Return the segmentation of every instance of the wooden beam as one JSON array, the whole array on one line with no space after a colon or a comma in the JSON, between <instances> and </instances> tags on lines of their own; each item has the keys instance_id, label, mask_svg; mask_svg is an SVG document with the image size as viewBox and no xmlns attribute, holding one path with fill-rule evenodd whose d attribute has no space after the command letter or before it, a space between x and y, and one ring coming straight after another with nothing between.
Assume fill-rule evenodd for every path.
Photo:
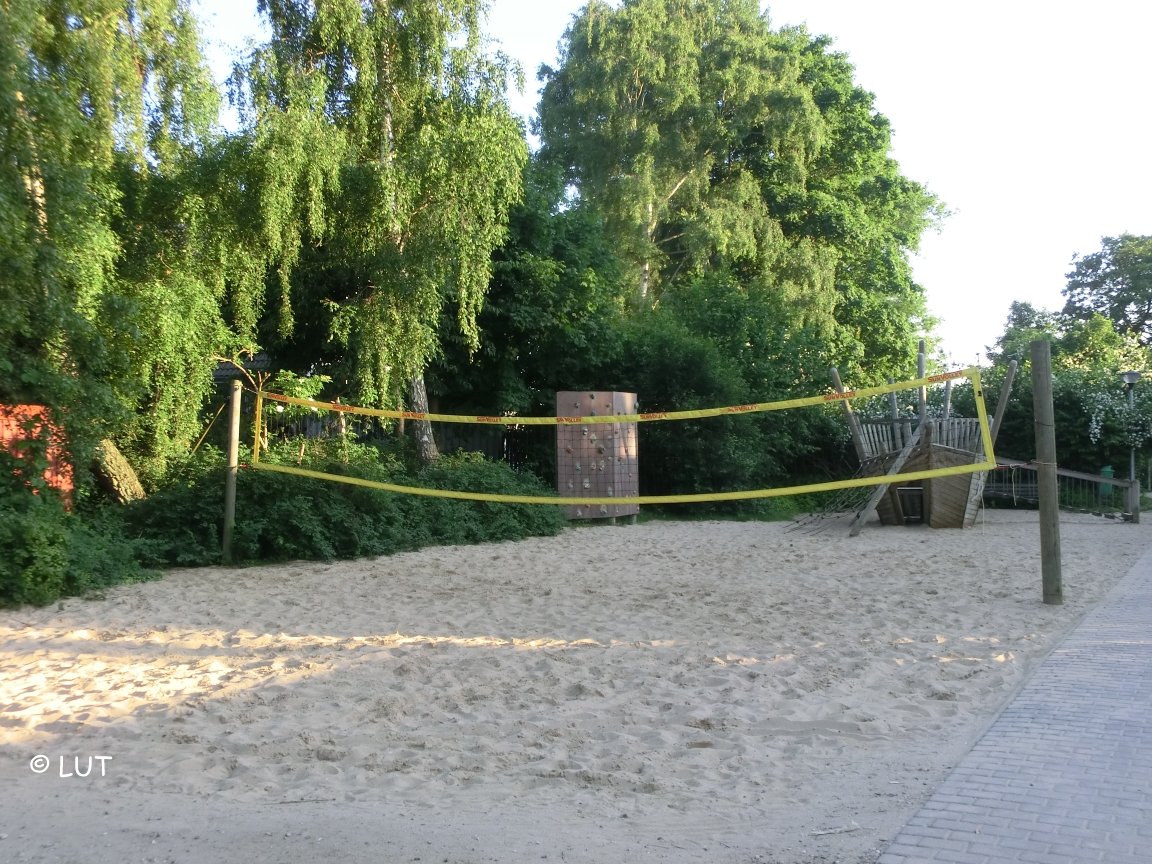
<instances>
[{"instance_id":1,"label":"wooden beam","mask_svg":"<svg viewBox=\"0 0 1152 864\"><path fill-rule=\"evenodd\" d=\"M1017 360L1011 360L998 399L997 406L990 431L990 436L994 447L1000 428L1007 406L1016 373L1018 368Z\"/></svg>"},{"instance_id":2,"label":"wooden beam","mask_svg":"<svg viewBox=\"0 0 1152 864\"><path fill-rule=\"evenodd\" d=\"M919 345L918 362L917 366L918 378L926 378L926 344L924 340L920 340ZM926 422L927 416L927 390L925 386L919 387L919 422L921 426Z\"/></svg>"},{"instance_id":3,"label":"wooden beam","mask_svg":"<svg viewBox=\"0 0 1152 864\"><path fill-rule=\"evenodd\" d=\"M861 428L848 400L840 400L848 423L853 442L858 458L863 462L868 456L865 446ZM838 394L843 394L845 391L837 367L831 367L830 372L833 384Z\"/></svg>"},{"instance_id":4,"label":"wooden beam","mask_svg":"<svg viewBox=\"0 0 1152 864\"><path fill-rule=\"evenodd\" d=\"M888 394L890 414L892 422L892 436L893 444L898 447L902 447L904 439L902 435L902 428L899 422L899 414L897 398L895 391ZM886 381L890 385L894 383L893 377L889 376Z\"/></svg>"}]
</instances>

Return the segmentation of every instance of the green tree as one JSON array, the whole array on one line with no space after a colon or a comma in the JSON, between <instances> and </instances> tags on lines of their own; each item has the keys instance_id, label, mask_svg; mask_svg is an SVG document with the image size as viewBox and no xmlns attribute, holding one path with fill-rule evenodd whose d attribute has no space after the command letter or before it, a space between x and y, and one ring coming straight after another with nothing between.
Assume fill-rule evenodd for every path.
<instances>
[{"instance_id":1,"label":"green tree","mask_svg":"<svg viewBox=\"0 0 1152 864\"><path fill-rule=\"evenodd\" d=\"M880 381L886 376L905 377L914 364L918 339L935 325L927 313L924 289L913 280L909 256L918 249L922 234L946 215L942 205L926 188L904 176L891 156L891 128L888 119L875 110L874 95L854 84L854 69L846 55L832 50L829 36L810 36L804 28L782 30L780 37L801 63L800 83L810 91L821 120L822 132L802 183L790 183L779 177L775 162L767 161L760 186L787 239L801 237L835 250L835 316L838 326L839 362L856 381Z\"/></svg>"},{"instance_id":2,"label":"green tree","mask_svg":"<svg viewBox=\"0 0 1152 864\"><path fill-rule=\"evenodd\" d=\"M195 21L184 0L143 0L130 4L97 0L5 0L0 5L0 300L6 311L0 323L0 401L35 401L53 406L67 427L71 445L81 463L91 442L110 432L149 426L152 441L186 438L210 380L211 355L223 349L224 338L212 285L187 264L198 257L187 245L181 213L185 206L180 178L208 142L216 115L217 95L201 58ZM144 212L161 200L170 215L158 229Z\"/></svg>"},{"instance_id":3,"label":"green tree","mask_svg":"<svg viewBox=\"0 0 1152 864\"><path fill-rule=\"evenodd\" d=\"M987 392L998 398L1008 361L1016 360L1020 366L996 447L998 454L1027 460L1035 451L1029 343L1037 339L1051 342L1054 404L1058 459L1062 467L1096 473L1104 464L1125 465L1131 445L1141 446L1139 430L1152 428L1152 399L1145 398L1145 385L1137 385L1136 412L1129 412L1120 373L1129 369L1146 370L1152 357L1133 335L1118 333L1107 318L1096 314L1086 320L1069 319L1025 303L1013 303L1004 332L988 356L996 365L985 377Z\"/></svg>"},{"instance_id":4,"label":"green tree","mask_svg":"<svg viewBox=\"0 0 1152 864\"><path fill-rule=\"evenodd\" d=\"M527 150L522 130L505 103L510 64L484 54L480 29L481 4L472 0L418 0L401 3L346 0L260 2L272 35L241 76L248 96L246 117L262 230L275 259L280 295L276 320L282 337L290 337L296 314L324 327L337 355L333 377L350 383L353 397L366 404L396 403L406 383L416 411L425 409L423 370L438 348L437 334L444 303L454 303L457 327L472 350L479 344L476 319L489 283L492 252L505 238L509 207L519 199Z\"/></svg>"},{"instance_id":5,"label":"green tree","mask_svg":"<svg viewBox=\"0 0 1152 864\"><path fill-rule=\"evenodd\" d=\"M673 276L719 262L759 262L769 255L781 259L782 268L810 290L828 286L828 261L815 249L788 249L760 191L754 159L778 161L778 175L801 184L820 134L818 114L808 91L799 83L799 60L782 49L753 0L629 0L617 8L596 0L585 7L566 32L559 69L543 69L546 82L538 112L545 157L563 166L580 199L602 213L623 254L634 264L638 297L650 303Z\"/></svg>"},{"instance_id":6,"label":"green tree","mask_svg":"<svg viewBox=\"0 0 1152 864\"><path fill-rule=\"evenodd\" d=\"M1152 344L1152 237L1123 234L1118 237L1102 238L1100 251L1073 259L1073 270L1067 274L1068 282L1064 292L1067 301L1064 310L1065 315L1083 319L1099 313L1109 320L1118 331L1135 335L1143 345Z\"/></svg>"},{"instance_id":7,"label":"green tree","mask_svg":"<svg viewBox=\"0 0 1152 864\"><path fill-rule=\"evenodd\" d=\"M875 379L908 366L920 328L928 325L922 288L912 281L908 257L940 210L928 191L904 177L888 154L891 136L887 121L875 112L872 96L854 85L852 68L843 55L829 52L826 38L811 38L803 29L773 32L755 0L628 0L616 9L603 2L591 2L566 32L560 68L542 70L546 81L540 106L541 157L562 167L575 193L574 203L599 214L635 274L636 296L649 306L705 273L725 272L755 291L777 294L780 312L795 329L817 329L828 361L846 366L856 381L865 369Z\"/></svg>"},{"instance_id":8,"label":"green tree","mask_svg":"<svg viewBox=\"0 0 1152 864\"><path fill-rule=\"evenodd\" d=\"M987 346L987 358L996 366L1005 365L1013 360L1022 365L1030 356L1030 342L1042 339L1053 343L1060 331L1060 316L1056 313L1037 308L1033 304L1023 301L1012 301L1003 334L999 338L995 346Z\"/></svg>"},{"instance_id":9,"label":"green tree","mask_svg":"<svg viewBox=\"0 0 1152 864\"><path fill-rule=\"evenodd\" d=\"M598 387L596 357L612 349L625 309L623 267L606 237L602 222L587 209L563 207L563 184L558 174L534 159L526 174L524 202L511 210L509 240L494 254L493 277L478 321L480 346L474 353L455 325L456 312L451 305L446 308L442 336L443 352L430 373L430 385L447 403L466 413L548 413L554 409L554 391Z\"/></svg>"}]
</instances>

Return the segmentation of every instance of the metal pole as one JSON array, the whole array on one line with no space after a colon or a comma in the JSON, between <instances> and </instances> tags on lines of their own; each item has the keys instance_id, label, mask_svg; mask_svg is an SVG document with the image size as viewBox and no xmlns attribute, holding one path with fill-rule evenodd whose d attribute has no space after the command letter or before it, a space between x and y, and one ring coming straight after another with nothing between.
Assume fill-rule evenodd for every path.
<instances>
[{"instance_id":1,"label":"metal pole","mask_svg":"<svg viewBox=\"0 0 1152 864\"><path fill-rule=\"evenodd\" d=\"M1140 502L1141 494L1136 475L1136 448L1134 443L1130 450L1130 467L1129 476L1130 484L1128 492L1129 501L1128 506L1132 523L1139 523L1140 513ZM1127 383L1130 414L1130 419L1134 412L1134 383Z\"/></svg>"},{"instance_id":2,"label":"metal pole","mask_svg":"<svg viewBox=\"0 0 1152 864\"><path fill-rule=\"evenodd\" d=\"M1031 342L1031 350L1038 491L1040 511L1040 534L1043 589L1043 602L1048 605L1063 604L1058 492L1050 343L1044 339Z\"/></svg>"},{"instance_id":3,"label":"metal pole","mask_svg":"<svg viewBox=\"0 0 1152 864\"><path fill-rule=\"evenodd\" d=\"M224 564L233 565L232 544L235 521L239 443L242 385L240 380L233 380L230 398L230 422L228 446L224 520L222 546L222 556Z\"/></svg>"}]
</instances>

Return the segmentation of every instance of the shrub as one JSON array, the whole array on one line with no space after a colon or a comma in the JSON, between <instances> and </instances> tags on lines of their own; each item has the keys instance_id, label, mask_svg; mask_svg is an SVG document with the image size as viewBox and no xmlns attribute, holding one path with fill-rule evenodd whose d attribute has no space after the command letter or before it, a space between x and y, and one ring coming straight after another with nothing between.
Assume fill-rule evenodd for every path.
<instances>
[{"instance_id":1,"label":"shrub","mask_svg":"<svg viewBox=\"0 0 1152 864\"><path fill-rule=\"evenodd\" d=\"M240 471L237 486L237 520L233 537L234 558L243 563L294 559L329 560L383 555L438 544L459 544L498 541L558 533L567 524L558 508L546 505L510 505L398 494L376 489L271 472ZM219 563L223 516L225 471L218 467L188 481L174 484L125 509L131 532L146 551L148 563L158 566L199 566ZM488 462L476 454L446 456L414 475L393 458L370 458L371 448L360 447L350 462L325 461L308 465L313 470L414 487L539 496L549 493L534 476L517 473L502 463Z\"/></svg>"},{"instance_id":2,"label":"shrub","mask_svg":"<svg viewBox=\"0 0 1152 864\"><path fill-rule=\"evenodd\" d=\"M27 490L4 490L0 505L0 606L45 605L63 596L86 595L105 586L154 578L158 575L141 566L139 548L119 533L116 521L94 516L83 517L66 512L59 498L48 493L33 495Z\"/></svg>"}]
</instances>

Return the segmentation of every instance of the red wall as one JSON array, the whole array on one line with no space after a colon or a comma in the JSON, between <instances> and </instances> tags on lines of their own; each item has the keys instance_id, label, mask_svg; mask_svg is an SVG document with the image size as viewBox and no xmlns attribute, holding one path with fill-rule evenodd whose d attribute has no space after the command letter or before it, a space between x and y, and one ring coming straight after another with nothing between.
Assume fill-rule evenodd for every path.
<instances>
[{"instance_id":1,"label":"red wall","mask_svg":"<svg viewBox=\"0 0 1152 864\"><path fill-rule=\"evenodd\" d=\"M73 486L72 465L68 462L61 430L50 423L47 410L42 406L30 405L0 406L0 446L19 459L22 443L49 435L51 436L47 452L49 463L44 475L49 486L60 491L66 502L70 503Z\"/></svg>"}]
</instances>

